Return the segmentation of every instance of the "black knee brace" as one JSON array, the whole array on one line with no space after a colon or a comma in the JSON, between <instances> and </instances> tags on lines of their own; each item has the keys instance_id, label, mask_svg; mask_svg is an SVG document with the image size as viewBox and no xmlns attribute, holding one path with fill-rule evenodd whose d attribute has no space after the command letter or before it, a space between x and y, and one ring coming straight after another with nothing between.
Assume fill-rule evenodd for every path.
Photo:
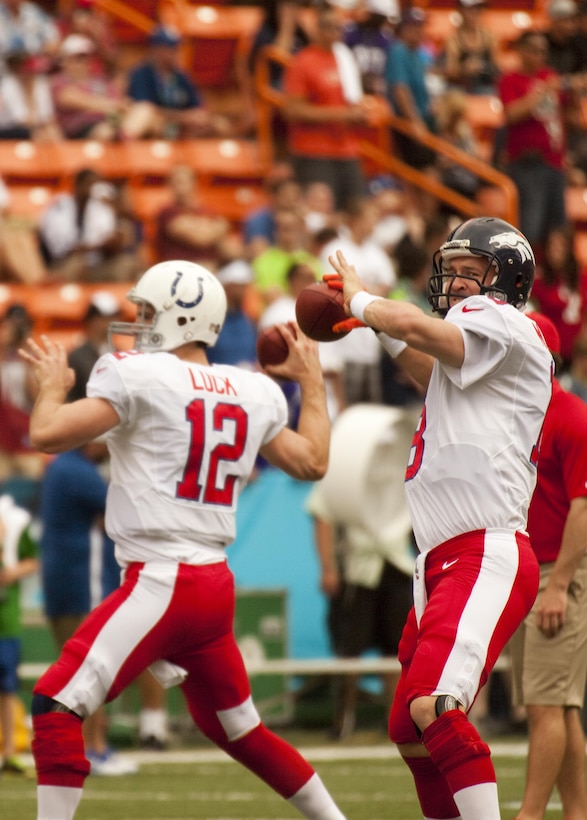
<instances>
[{"instance_id":1,"label":"black knee brace","mask_svg":"<svg viewBox=\"0 0 587 820\"><path fill-rule=\"evenodd\" d=\"M54 712L60 712L72 714L82 721L82 717L69 708L48 696L34 693L31 704L31 713L33 717L43 714Z\"/></svg>"},{"instance_id":2,"label":"black knee brace","mask_svg":"<svg viewBox=\"0 0 587 820\"><path fill-rule=\"evenodd\" d=\"M445 712L452 710L459 709L462 705L454 696L447 694L438 696L435 705L436 716L438 717Z\"/></svg>"}]
</instances>

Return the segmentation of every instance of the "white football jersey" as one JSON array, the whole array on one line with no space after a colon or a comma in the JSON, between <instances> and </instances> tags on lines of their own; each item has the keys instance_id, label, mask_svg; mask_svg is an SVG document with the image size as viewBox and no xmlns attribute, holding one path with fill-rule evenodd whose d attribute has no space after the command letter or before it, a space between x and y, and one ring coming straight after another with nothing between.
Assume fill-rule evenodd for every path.
<instances>
[{"instance_id":1,"label":"white football jersey","mask_svg":"<svg viewBox=\"0 0 587 820\"><path fill-rule=\"evenodd\" d=\"M552 358L532 322L511 305L483 296L474 296L453 307L444 320L458 325L464 337L465 355L463 367L455 368L435 362L423 410L410 452L405 488L419 551L425 552L459 534L487 528L525 531L529 504L536 480L537 449L544 417L551 396L552 376Z\"/></svg>"},{"instance_id":2,"label":"white football jersey","mask_svg":"<svg viewBox=\"0 0 587 820\"><path fill-rule=\"evenodd\" d=\"M254 467L259 448L274 438L287 423L287 406L283 392L270 377L231 366L201 366L165 352L147 353L133 351L103 355L93 368L86 395L105 399L115 407L121 422L106 435L111 458L111 475L106 508L106 530L116 544L116 558L123 566L132 561L171 560L193 564L224 560L224 548L235 538L235 515L238 496Z\"/></svg>"}]
</instances>

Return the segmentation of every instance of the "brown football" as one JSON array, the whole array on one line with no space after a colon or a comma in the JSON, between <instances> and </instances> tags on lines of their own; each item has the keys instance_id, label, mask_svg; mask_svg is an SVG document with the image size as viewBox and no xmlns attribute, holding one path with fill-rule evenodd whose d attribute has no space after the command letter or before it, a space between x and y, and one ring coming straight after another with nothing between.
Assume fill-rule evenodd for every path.
<instances>
[{"instance_id":1,"label":"brown football","mask_svg":"<svg viewBox=\"0 0 587 820\"><path fill-rule=\"evenodd\" d=\"M284 362L288 355L289 350L285 340L276 326L271 326L261 331L257 337L256 348L257 358L261 366L264 368L268 365L278 365Z\"/></svg>"},{"instance_id":2,"label":"brown football","mask_svg":"<svg viewBox=\"0 0 587 820\"><path fill-rule=\"evenodd\" d=\"M348 318L344 309L344 299L342 291L330 287L324 282L318 282L304 288L298 296L296 302L296 319L301 330L309 337L320 342L334 341L343 337L350 331L335 333L332 329L333 325Z\"/></svg>"}]
</instances>

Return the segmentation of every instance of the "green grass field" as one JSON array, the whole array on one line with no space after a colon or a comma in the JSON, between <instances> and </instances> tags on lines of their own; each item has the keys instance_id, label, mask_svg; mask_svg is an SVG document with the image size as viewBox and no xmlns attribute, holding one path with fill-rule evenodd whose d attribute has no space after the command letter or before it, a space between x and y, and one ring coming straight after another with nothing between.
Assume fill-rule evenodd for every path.
<instances>
[{"instance_id":1,"label":"green grass field","mask_svg":"<svg viewBox=\"0 0 587 820\"><path fill-rule=\"evenodd\" d=\"M193 749L155 753L129 752L141 761L140 772L132 776L88 779L76 820L284 820L301 816L249 772L211 748L199 746ZM421 818L410 775L402 761L397 758L391 745L380 741L374 745L343 744L307 745L317 741L309 739L304 745L297 736L292 739L312 762L349 820L414 820ZM497 771L503 820L512 820L518 808L523 788L525 761L523 744L500 742L494 745L494 761ZM9 820L33 820L35 816L35 781L4 776L0 781L0 816ZM560 817L560 807L554 799L547 816Z\"/></svg>"}]
</instances>

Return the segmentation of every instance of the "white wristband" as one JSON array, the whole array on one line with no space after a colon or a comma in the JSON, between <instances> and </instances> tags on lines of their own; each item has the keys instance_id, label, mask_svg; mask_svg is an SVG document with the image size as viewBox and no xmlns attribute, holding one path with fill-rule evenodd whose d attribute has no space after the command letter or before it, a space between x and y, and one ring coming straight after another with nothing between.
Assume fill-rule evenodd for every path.
<instances>
[{"instance_id":1,"label":"white wristband","mask_svg":"<svg viewBox=\"0 0 587 820\"><path fill-rule=\"evenodd\" d=\"M408 346L405 341L393 338L382 332L376 333L381 344L388 354L393 358L395 358L401 354Z\"/></svg>"},{"instance_id":2,"label":"white wristband","mask_svg":"<svg viewBox=\"0 0 587 820\"><path fill-rule=\"evenodd\" d=\"M364 312L367 306L380 298L364 291L360 291L352 297L350 304L350 309L353 316L361 321L365 323Z\"/></svg>"}]
</instances>

